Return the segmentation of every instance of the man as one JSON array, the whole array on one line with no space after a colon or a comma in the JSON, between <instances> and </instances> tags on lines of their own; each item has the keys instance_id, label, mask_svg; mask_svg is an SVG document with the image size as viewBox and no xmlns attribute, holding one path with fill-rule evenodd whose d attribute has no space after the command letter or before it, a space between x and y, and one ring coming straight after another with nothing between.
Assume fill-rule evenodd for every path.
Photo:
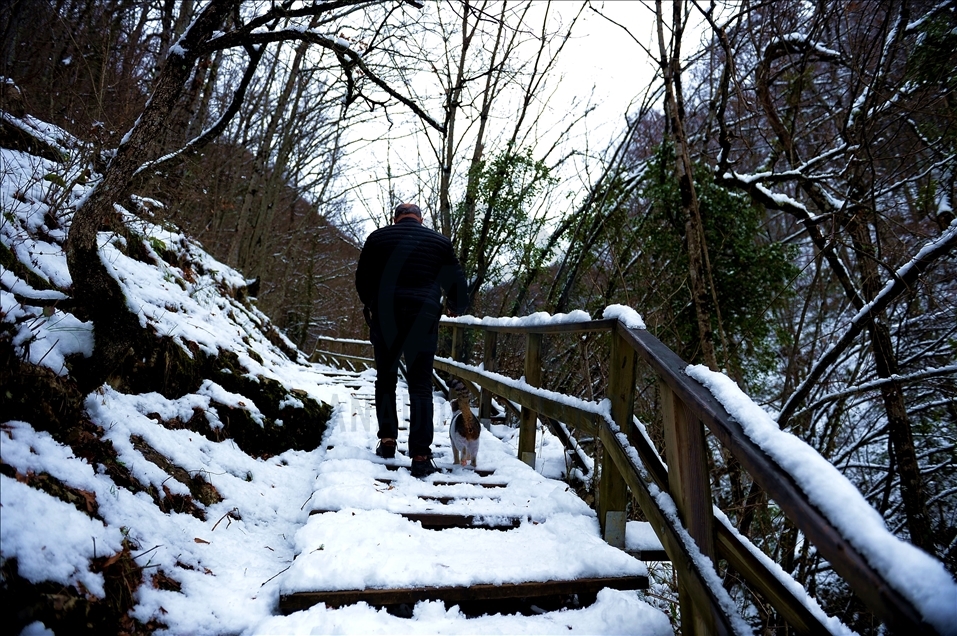
<instances>
[{"instance_id":1,"label":"man","mask_svg":"<svg viewBox=\"0 0 957 636\"><path fill-rule=\"evenodd\" d=\"M399 357L404 354L410 398L409 454L412 459L412 475L422 478L436 471L431 459L431 446L433 435L433 410L431 384L434 357L437 347L438 321L442 311L441 292L445 291L450 314L464 314L467 303L466 282L450 241L440 234L423 226L421 210L415 204L403 203L394 208L392 225L378 229L369 236L361 252L356 272L356 288L364 307L364 314L369 325L377 372L375 395L379 443L375 453L382 458L394 458L399 425L396 410L396 388Z\"/></svg>"}]
</instances>

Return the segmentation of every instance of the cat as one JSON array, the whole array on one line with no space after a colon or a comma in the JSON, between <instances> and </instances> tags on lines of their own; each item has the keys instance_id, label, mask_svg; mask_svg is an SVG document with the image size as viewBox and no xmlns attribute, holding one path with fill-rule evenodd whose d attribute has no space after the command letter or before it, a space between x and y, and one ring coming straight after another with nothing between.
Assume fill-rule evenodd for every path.
<instances>
[{"instance_id":1,"label":"cat","mask_svg":"<svg viewBox=\"0 0 957 636\"><path fill-rule=\"evenodd\" d=\"M455 397L452 402L453 415L450 424L450 436L454 463L465 466L470 463L473 468L476 466L481 426L472 411L469 402L469 393L464 383L457 378L453 378L448 385Z\"/></svg>"}]
</instances>

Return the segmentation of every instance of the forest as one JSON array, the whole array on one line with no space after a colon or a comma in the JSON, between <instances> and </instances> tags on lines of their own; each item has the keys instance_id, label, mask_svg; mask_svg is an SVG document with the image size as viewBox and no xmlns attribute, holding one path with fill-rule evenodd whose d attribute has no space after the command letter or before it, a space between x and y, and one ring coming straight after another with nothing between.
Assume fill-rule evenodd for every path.
<instances>
[{"instance_id":1,"label":"forest","mask_svg":"<svg viewBox=\"0 0 957 636\"><path fill-rule=\"evenodd\" d=\"M97 248L98 231L122 231L115 204L176 228L244 276L246 293L292 345L309 355L321 337L368 338L354 284L355 265L366 234L385 223L394 204L414 200L427 214L426 224L451 239L467 277L473 316L511 316L584 310L596 318L607 305L624 304L640 312L649 331L687 361L727 373L787 431L804 440L847 476L897 534L957 571L957 222L953 209L957 156L957 4L934 0L823 2L772 0L641 2L623 23L611 3L471 0L282 0L12 0L0 9L0 111L57 125L84 143L56 178L62 195L48 201L53 218L71 218L65 247L72 287L70 306L104 334L82 366L82 390L94 390L131 361L142 331ZM715 444L709 460L716 503L738 529L854 630L877 634L881 628L800 532L728 454ZM634 99L608 126L614 134L595 134L597 105L584 85L566 91L565 61L588 24L616 30L630 43L620 54L653 68L653 79L624 87ZM557 339L543 353L545 386L589 399L599 397L608 375L605 341L588 337ZM787 633L778 618L729 575L723 583L763 633ZM22 133L6 115L0 123L0 146L63 160L56 149ZM660 437L655 379L640 377L635 413ZM67 195L73 184L95 184L81 201ZM521 375L521 357L500 363Z\"/></svg>"}]
</instances>

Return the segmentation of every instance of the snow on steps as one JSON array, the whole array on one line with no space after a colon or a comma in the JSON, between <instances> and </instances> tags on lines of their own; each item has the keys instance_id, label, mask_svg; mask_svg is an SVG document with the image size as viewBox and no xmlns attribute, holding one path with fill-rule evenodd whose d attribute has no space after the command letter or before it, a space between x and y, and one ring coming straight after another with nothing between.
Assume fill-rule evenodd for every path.
<instances>
[{"instance_id":1,"label":"snow on steps","mask_svg":"<svg viewBox=\"0 0 957 636\"><path fill-rule=\"evenodd\" d=\"M307 506L313 513L294 539L298 556L281 581L280 610L289 614L321 603L329 609L360 602L384 607L438 599L449 605L486 601L486 608L515 599L579 595L594 598L602 589L635 590L648 587L647 569L642 562L602 541L595 513L562 482L547 479L514 457L514 450L483 429L478 470L450 465L447 403L436 396L435 460L444 471L423 479L413 478L408 470L407 429L401 427L396 460L383 460L374 455L376 440L371 389L352 375L348 381L352 392L350 404L341 405L326 437L326 456L319 468L315 491ZM397 407L408 412L401 393Z\"/></svg>"}]
</instances>

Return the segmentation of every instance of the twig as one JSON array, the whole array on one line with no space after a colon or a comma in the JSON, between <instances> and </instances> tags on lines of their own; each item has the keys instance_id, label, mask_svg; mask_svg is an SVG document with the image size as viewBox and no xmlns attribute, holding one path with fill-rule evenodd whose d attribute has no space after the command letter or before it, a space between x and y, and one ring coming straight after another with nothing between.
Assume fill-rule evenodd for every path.
<instances>
[{"instance_id":1,"label":"twig","mask_svg":"<svg viewBox=\"0 0 957 636\"><path fill-rule=\"evenodd\" d=\"M267 583L279 576L281 574L290 569L291 565L290 563L290 566L288 566L282 570L265 581L260 587L262 587Z\"/></svg>"},{"instance_id":2,"label":"twig","mask_svg":"<svg viewBox=\"0 0 957 636\"><path fill-rule=\"evenodd\" d=\"M303 503L300 509L300 510L304 510L305 506L311 499L314 494L313 492L308 499Z\"/></svg>"},{"instance_id":3,"label":"twig","mask_svg":"<svg viewBox=\"0 0 957 636\"><path fill-rule=\"evenodd\" d=\"M226 512L214 525L211 532L215 530L221 522L221 521L237 511L238 509L234 507L234 508Z\"/></svg>"},{"instance_id":4,"label":"twig","mask_svg":"<svg viewBox=\"0 0 957 636\"><path fill-rule=\"evenodd\" d=\"M131 558L133 559L137 559L161 547L163 547L162 544L159 544L150 549L143 552L137 555L132 556Z\"/></svg>"}]
</instances>

